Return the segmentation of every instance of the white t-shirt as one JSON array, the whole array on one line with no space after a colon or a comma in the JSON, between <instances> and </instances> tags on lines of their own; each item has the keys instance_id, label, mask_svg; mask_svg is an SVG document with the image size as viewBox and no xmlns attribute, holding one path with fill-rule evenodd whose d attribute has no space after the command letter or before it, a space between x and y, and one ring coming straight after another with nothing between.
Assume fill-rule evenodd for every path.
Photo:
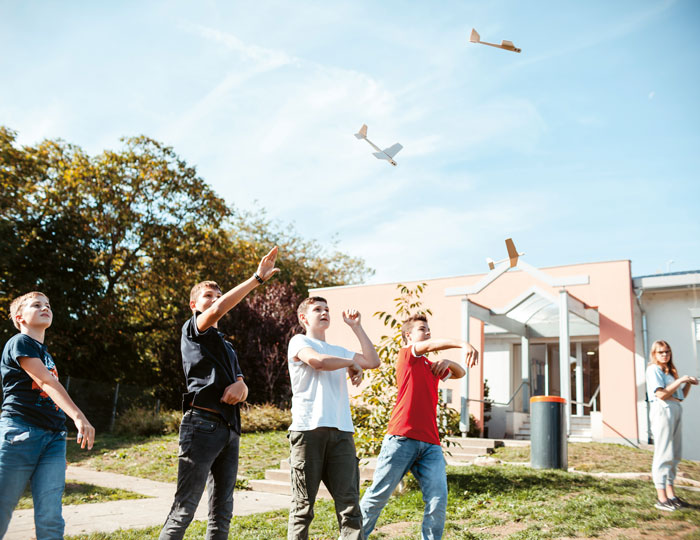
<instances>
[{"instance_id":1,"label":"white t-shirt","mask_svg":"<svg viewBox=\"0 0 700 540\"><path fill-rule=\"evenodd\" d=\"M292 423L288 430L299 431L306 431L321 427L332 427L344 432L354 432L351 416L347 386L347 369L340 369L332 371L324 371L316 370L300 360L295 360L296 355L303 349L309 347L320 353L350 359L356 354L340 346L331 345L326 342L298 333L290 341L288 348L288 366L293 394L292 399Z\"/></svg>"}]
</instances>

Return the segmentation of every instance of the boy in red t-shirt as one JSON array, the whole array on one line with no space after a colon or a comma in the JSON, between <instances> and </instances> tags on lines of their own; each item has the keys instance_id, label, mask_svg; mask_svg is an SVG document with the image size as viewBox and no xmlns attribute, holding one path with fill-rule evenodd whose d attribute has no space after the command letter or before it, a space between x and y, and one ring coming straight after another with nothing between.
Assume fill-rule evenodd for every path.
<instances>
[{"instance_id":1,"label":"boy in red t-shirt","mask_svg":"<svg viewBox=\"0 0 700 540\"><path fill-rule=\"evenodd\" d=\"M405 346L400 351L396 366L398 393L397 398L377 462L372 485L366 492L361 501L364 535L368 537L388 499L405 474L410 470L419 482L425 504L424 516L422 526L422 540L439 540L443 534L447 501L447 484L444 459L437 429L436 409L438 401L438 383L440 379L464 377L466 371L460 364L445 359L432 362L426 357L426 353L453 348L462 348L465 364L470 367L478 363L478 352L465 341L453 339L432 339L426 315L412 315L402 324L402 339Z\"/></svg>"}]
</instances>

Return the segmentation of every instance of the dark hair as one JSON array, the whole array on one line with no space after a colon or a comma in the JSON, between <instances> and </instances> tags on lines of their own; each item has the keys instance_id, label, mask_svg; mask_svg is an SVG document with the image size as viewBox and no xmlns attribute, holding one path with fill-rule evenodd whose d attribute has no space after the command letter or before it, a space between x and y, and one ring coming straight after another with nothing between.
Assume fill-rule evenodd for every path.
<instances>
[{"instance_id":1,"label":"dark hair","mask_svg":"<svg viewBox=\"0 0 700 540\"><path fill-rule=\"evenodd\" d=\"M410 333L417 322L427 322L427 318L425 314L416 314L411 316L402 323L401 332L402 340L405 345L408 341L407 336Z\"/></svg>"}]
</instances>

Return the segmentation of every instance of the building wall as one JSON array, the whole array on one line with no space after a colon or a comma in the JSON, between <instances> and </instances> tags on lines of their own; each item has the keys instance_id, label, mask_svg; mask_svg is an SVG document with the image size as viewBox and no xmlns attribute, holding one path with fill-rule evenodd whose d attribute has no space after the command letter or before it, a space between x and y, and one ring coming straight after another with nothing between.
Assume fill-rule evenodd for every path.
<instances>
[{"instance_id":1,"label":"building wall","mask_svg":"<svg viewBox=\"0 0 700 540\"><path fill-rule=\"evenodd\" d=\"M598 308L600 316L600 351L601 407L604 437L613 441L638 442L637 405L637 390L635 382L635 347L633 321L633 297L629 261L612 261L541 269L552 276L589 275L591 284L567 287L570 293L590 306ZM360 310L364 327L375 344L387 332L377 317L371 316L377 311L391 311L398 295L396 283L375 285L340 287L314 290L311 294L323 296L328 300L331 311L331 325L327 335L327 341L359 350L357 342L349 328L342 323L341 310L351 307ZM461 297L445 297L445 288L472 286L485 276L481 274L429 280L423 298L424 306L433 310L430 325L434 337L461 337ZM556 297L559 289L549 287L524 271L510 270L478 294L469 296L471 300L481 305L494 309L502 308L535 285ZM488 358L474 370L470 370L470 398L482 397L480 371ZM472 318L470 341L483 353L483 330ZM451 379L441 384L453 389L453 397L461 396L460 381ZM469 407L470 413L479 419L483 418L483 407L473 401ZM459 350L442 352L440 356L458 361ZM417 282L406 282L408 286L415 286Z\"/></svg>"},{"instance_id":2,"label":"building wall","mask_svg":"<svg viewBox=\"0 0 700 540\"><path fill-rule=\"evenodd\" d=\"M485 348L483 356L484 372L484 377L490 389L489 398L499 404L492 404L488 426L488 434L490 438L504 438L506 431L506 411L513 409L503 404L508 402L511 396L512 363L511 358L511 342L501 339L496 339L491 336L485 344Z\"/></svg>"},{"instance_id":3,"label":"building wall","mask_svg":"<svg viewBox=\"0 0 700 540\"><path fill-rule=\"evenodd\" d=\"M642 297L642 307L647 316L649 339L649 347L655 340L662 339L670 343L673 353L673 360L680 375L692 375L700 378L700 359L698 355L693 316L700 316L700 291L693 289L658 292L646 291ZM683 458L700 460L700 402L700 386L693 386L683 405Z\"/></svg>"}]
</instances>

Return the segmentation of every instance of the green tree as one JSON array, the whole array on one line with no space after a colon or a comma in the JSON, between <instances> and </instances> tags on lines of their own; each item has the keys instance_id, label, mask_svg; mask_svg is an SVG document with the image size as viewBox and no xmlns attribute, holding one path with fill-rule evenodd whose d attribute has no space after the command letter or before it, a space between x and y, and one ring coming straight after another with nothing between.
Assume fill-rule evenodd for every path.
<instances>
[{"instance_id":1,"label":"green tree","mask_svg":"<svg viewBox=\"0 0 700 540\"><path fill-rule=\"evenodd\" d=\"M401 329L402 321L415 314L432 315L431 309L423 306L421 297L428 284L422 283L411 288L401 284L397 285L398 295L394 300L394 308L393 312L381 311L374 313L384 324L387 334L381 336L377 349L381 363L377 369L367 371L367 384L353 408L353 418L355 425L355 438L358 454L364 457L375 455L379 452L396 399L397 391L397 384L395 364L402 346ZM438 399L437 422L440 439L444 440L447 435L454 434L455 412L446 405L443 400ZM448 445L449 441L443 443Z\"/></svg>"},{"instance_id":2,"label":"green tree","mask_svg":"<svg viewBox=\"0 0 700 540\"><path fill-rule=\"evenodd\" d=\"M46 340L64 375L152 387L167 406L177 407L184 384L180 356L180 327L191 315L188 304L190 288L199 281L214 278L225 291L251 275L261 257L274 244L280 244L282 273L274 279L293 288L275 296L272 287L256 291L240 309L251 316L237 318L232 338L240 348L249 336L258 345L247 350L244 362L272 361L272 351L280 355L280 337L296 320L287 306L272 307L275 302L296 302L312 286L337 285L360 280L371 273L360 259L328 251L280 224L268 220L264 213L235 213L173 149L146 137L126 138L121 148L90 157L78 147L59 140L21 147L16 142L16 133L0 125L0 312L6 322L0 324L0 337L4 342L16 331L7 318L10 299L36 288L48 293L54 309L54 322ZM274 332L256 332L255 325L279 329ZM251 314L259 310L266 313L267 320ZM252 392L249 399L254 402L259 398Z\"/></svg>"}]
</instances>

